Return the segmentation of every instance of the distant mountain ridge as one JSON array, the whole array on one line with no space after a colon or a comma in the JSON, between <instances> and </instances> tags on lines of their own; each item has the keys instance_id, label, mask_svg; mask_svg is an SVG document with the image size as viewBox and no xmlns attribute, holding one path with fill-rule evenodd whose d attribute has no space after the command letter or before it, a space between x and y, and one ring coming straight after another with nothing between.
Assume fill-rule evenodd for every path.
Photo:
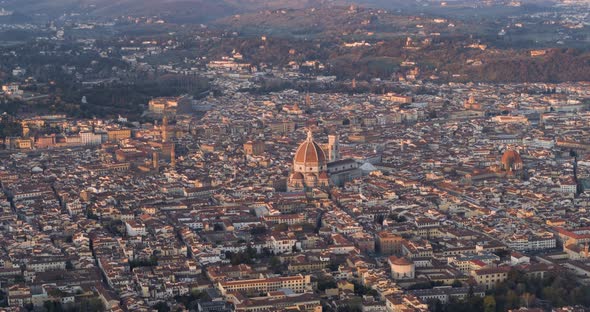
<instances>
[{"instance_id":1,"label":"distant mountain ridge","mask_svg":"<svg viewBox=\"0 0 590 312\"><path fill-rule=\"evenodd\" d=\"M439 7L438 2L429 2L422 0L3 0L0 5L5 9L17 12L22 15L35 16L46 16L51 19L66 13L75 13L84 15L109 17L126 15L137 16L155 16L164 17L171 22L190 23L200 23L218 19L236 14L250 13L262 10L291 9L299 9L313 7L338 6L354 4L366 7L384 9L393 11L410 9L410 12L420 12L425 8L429 7L431 11ZM541 3L548 4L558 0L523 0L523 3L540 5Z\"/></svg>"},{"instance_id":2,"label":"distant mountain ridge","mask_svg":"<svg viewBox=\"0 0 590 312\"><path fill-rule=\"evenodd\" d=\"M173 19L177 17L183 20L191 21L190 18L194 18L194 22L206 21L236 14L261 10L269 10L285 8L292 8L296 9L315 6L334 5L343 5L358 1L350 0L5 0L2 5L6 9L30 15L42 14L54 17L67 13L77 13L88 14L92 16L117 16L126 15L165 16Z\"/></svg>"}]
</instances>

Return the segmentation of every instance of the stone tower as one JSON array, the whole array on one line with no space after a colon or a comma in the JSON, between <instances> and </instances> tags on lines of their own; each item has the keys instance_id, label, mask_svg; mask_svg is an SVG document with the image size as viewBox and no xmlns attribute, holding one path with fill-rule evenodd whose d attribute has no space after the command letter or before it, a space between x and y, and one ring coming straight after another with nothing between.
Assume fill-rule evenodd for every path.
<instances>
[{"instance_id":1,"label":"stone tower","mask_svg":"<svg viewBox=\"0 0 590 312\"><path fill-rule=\"evenodd\" d=\"M174 168L176 167L176 163L175 148L173 145L170 151L171 167Z\"/></svg>"},{"instance_id":2,"label":"stone tower","mask_svg":"<svg viewBox=\"0 0 590 312\"><path fill-rule=\"evenodd\" d=\"M167 116L164 116L162 123L161 132L162 142L167 142L169 133L168 132L168 120Z\"/></svg>"},{"instance_id":3,"label":"stone tower","mask_svg":"<svg viewBox=\"0 0 590 312\"><path fill-rule=\"evenodd\" d=\"M340 159L339 148L339 136L336 134L332 134L328 136L328 156L329 162L332 162Z\"/></svg>"},{"instance_id":4,"label":"stone tower","mask_svg":"<svg viewBox=\"0 0 590 312\"><path fill-rule=\"evenodd\" d=\"M159 153L157 151L153 151L152 156L152 163L153 169L158 170L159 168Z\"/></svg>"}]
</instances>

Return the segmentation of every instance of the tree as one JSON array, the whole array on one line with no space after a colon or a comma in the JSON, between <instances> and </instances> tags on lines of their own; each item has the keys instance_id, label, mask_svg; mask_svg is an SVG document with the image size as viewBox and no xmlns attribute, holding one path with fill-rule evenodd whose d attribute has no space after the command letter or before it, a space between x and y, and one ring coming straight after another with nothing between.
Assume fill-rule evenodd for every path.
<instances>
[{"instance_id":1,"label":"tree","mask_svg":"<svg viewBox=\"0 0 590 312\"><path fill-rule=\"evenodd\" d=\"M6 294L2 291L0 289L0 307L6 307L7 305L6 298Z\"/></svg>"},{"instance_id":2,"label":"tree","mask_svg":"<svg viewBox=\"0 0 590 312\"><path fill-rule=\"evenodd\" d=\"M521 306L534 306L537 299L548 301L552 306L559 307L567 305L579 305L588 306L590 303L590 286L583 285L576 280L575 276L568 272L556 272L547 274L544 278L530 278L523 272L516 270L509 272L508 277L504 282L498 283L494 289L490 291L490 295L492 295L496 301L496 309L500 311L517 308Z\"/></svg>"},{"instance_id":3,"label":"tree","mask_svg":"<svg viewBox=\"0 0 590 312\"><path fill-rule=\"evenodd\" d=\"M182 296L176 296L174 299L179 303L183 304L183 305L191 310L190 307L193 303L195 306L195 311L196 309L196 304L199 300L203 299L207 299L208 298L207 294L202 292L197 289L193 289L190 293L190 294Z\"/></svg>"},{"instance_id":4,"label":"tree","mask_svg":"<svg viewBox=\"0 0 590 312\"><path fill-rule=\"evenodd\" d=\"M47 312L58 312L63 311L63 308L60 302L50 301L45 301L43 304L43 306Z\"/></svg>"},{"instance_id":5,"label":"tree","mask_svg":"<svg viewBox=\"0 0 590 312\"><path fill-rule=\"evenodd\" d=\"M279 274L283 273L282 272L282 264L280 260L277 256L274 256L270 258L269 263L270 268L272 269L274 273Z\"/></svg>"},{"instance_id":6,"label":"tree","mask_svg":"<svg viewBox=\"0 0 590 312\"><path fill-rule=\"evenodd\" d=\"M502 259L504 259L510 256L510 250L504 249L500 249L493 253Z\"/></svg>"},{"instance_id":7,"label":"tree","mask_svg":"<svg viewBox=\"0 0 590 312\"><path fill-rule=\"evenodd\" d=\"M267 247L263 247L262 250L262 256L265 257L271 257L269 256L274 255L273 251Z\"/></svg>"},{"instance_id":8,"label":"tree","mask_svg":"<svg viewBox=\"0 0 590 312\"><path fill-rule=\"evenodd\" d=\"M486 296L484 299L484 311L487 312L495 312L496 310L496 301L494 297L492 296Z\"/></svg>"},{"instance_id":9,"label":"tree","mask_svg":"<svg viewBox=\"0 0 590 312\"><path fill-rule=\"evenodd\" d=\"M155 309L159 312L169 312L170 310L170 308L166 302L160 301L154 305L154 309Z\"/></svg>"},{"instance_id":10,"label":"tree","mask_svg":"<svg viewBox=\"0 0 590 312\"><path fill-rule=\"evenodd\" d=\"M340 263L331 260L330 263L327 268L331 271L337 271L339 269Z\"/></svg>"},{"instance_id":11,"label":"tree","mask_svg":"<svg viewBox=\"0 0 590 312\"><path fill-rule=\"evenodd\" d=\"M361 306L357 304L353 305L348 304L346 305L340 306L338 307L337 312L360 312L362 311L362 307Z\"/></svg>"},{"instance_id":12,"label":"tree","mask_svg":"<svg viewBox=\"0 0 590 312\"><path fill-rule=\"evenodd\" d=\"M267 230L265 226L257 226L250 229L250 234L253 235L259 235L266 234L267 232Z\"/></svg>"},{"instance_id":13,"label":"tree","mask_svg":"<svg viewBox=\"0 0 590 312\"><path fill-rule=\"evenodd\" d=\"M111 220L106 224L106 228L112 233L119 236L124 236L125 234L124 225L123 221L119 220Z\"/></svg>"},{"instance_id":14,"label":"tree","mask_svg":"<svg viewBox=\"0 0 590 312\"><path fill-rule=\"evenodd\" d=\"M87 218L90 219L95 220L99 220L99 216L91 212L88 212L87 214Z\"/></svg>"},{"instance_id":15,"label":"tree","mask_svg":"<svg viewBox=\"0 0 590 312\"><path fill-rule=\"evenodd\" d=\"M18 283L24 283L25 281L25 279L23 275L16 275L14 279L14 283L20 284Z\"/></svg>"},{"instance_id":16,"label":"tree","mask_svg":"<svg viewBox=\"0 0 590 312\"><path fill-rule=\"evenodd\" d=\"M318 276L317 286L318 290L323 291L327 290L325 289L330 289L338 287L337 286L337 285L333 278L326 276L321 275L323 276Z\"/></svg>"},{"instance_id":17,"label":"tree","mask_svg":"<svg viewBox=\"0 0 590 312\"><path fill-rule=\"evenodd\" d=\"M535 299L535 295L527 292L522 295L522 300L524 305L528 308L533 304L536 298Z\"/></svg>"},{"instance_id":18,"label":"tree","mask_svg":"<svg viewBox=\"0 0 590 312\"><path fill-rule=\"evenodd\" d=\"M15 136L20 136L22 133L22 128L21 124L17 121L12 119L3 118L0 122L0 136L2 137Z\"/></svg>"},{"instance_id":19,"label":"tree","mask_svg":"<svg viewBox=\"0 0 590 312\"><path fill-rule=\"evenodd\" d=\"M78 311L82 311L95 312L104 311L105 309L103 302L98 298L87 298L89 299L84 299L78 304L77 305L76 310Z\"/></svg>"},{"instance_id":20,"label":"tree","mask_svg":"<svg viewBox=\"0 0 590 312\"><path fill-rule=\"evenodd\" d=\"M383 225L383 224L385 217L382 215L377 215L375 218L375 223L377 223L379 225Z\"/></svg>"},{"instance_id":21,"label":"tree","mask_svg":"<svg viewBox=\"0 0 590 312\"><path fill-rule=\"evenodd\" d=\"M454 280L452 284L450 285L454 288L460 287L462 286L462 282L458 280Z\"/></svg>"},{"instance_id":22,"label":"tree","mask_svg":"<svg viewBox=\"0 0 590 312\"><path fill-rule=\"evenodd\" d=\"M373 289L365 286L355 281L353 281L354 287L354 291L358 296L362 296L367 295L376 296L377 294L377 292Z\"/></svg>"},{"instance_id":23,"label":"tree","mask_svg":"<svg viewBox=\"0 0 590 312\"><path fill-rule=\"evenodd\" d=\"M235 253L228 251L225 253L226 259L230 259L230 263L233 265L244 264L252 264L253 260L256 256L256 250L249 246L247 250Z\"/></svg>"},{"instance_id":24,"label":"tree","mask_svg":"<svg viewBox=\"0 0 590 312\"><path fill-rule=\"evenodd\" d=\"M508 309L517 308L520 304L520 299L518 295L515 291L511 290L509 290L506 295L505 300L505 308L510 308Z\"/></svg>"},{"instance_id":25,"label":"tree","mask_svg":"<svg viewBox=\"0 0 590 312\"><path fill-rule=\"evenodd\" d=\"M249 245L248 245L246 249L246 251L247 255L251 258L256 258L257 256L257 251L256 249Z\"/></svg>"},{"instance_id":26,"label":"tree","mask_svg":"<svg viewBox=\"0 0 590 312\"><path fill-rule=\"evenodd\" d=\"M152 256L148 259L136 259L129 261L129 263L131 270L132 270L137 267L149 267L156 266L158 265L157 260L158 259L154 256Z\"/></svg>"},{"instance_id":27,"label":"tree","mask_svg":"<svg viewBox=\"0 0 590 312\"><path fill-rule=\"evenodd\" d=\"M284 232L288 230L288 225L285 223L282 223L275 225L274 228L275 231Z\"/></svg>"},{"instance_id":28,"label":"tree","mask_svg":"<svg viewBox=\"0 0 590 312\"><path fill-rule=\"evenodd\" d=\"M432 299L427 302L427 303L429 307L429 311L434 312L443 312L444 310L444 309L443 305L439 299Z\"/></svg>"}]
</instances>

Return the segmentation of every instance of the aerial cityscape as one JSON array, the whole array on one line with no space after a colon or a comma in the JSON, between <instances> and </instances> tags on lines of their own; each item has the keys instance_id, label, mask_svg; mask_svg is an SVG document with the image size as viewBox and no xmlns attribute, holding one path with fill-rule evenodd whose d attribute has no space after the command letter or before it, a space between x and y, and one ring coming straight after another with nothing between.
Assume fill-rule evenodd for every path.
<instances>
[{"instance_id":1,"label":"aerial cityscape","mask_svg":"<svg viewBox=\"0 0 590 312\"><path fill-rule=\"evenodd\" d=\"M0 311L154 311L243 312L298 311L319 312L590 311L590 0L0 0Z\"/></svg>"}]
</instances>

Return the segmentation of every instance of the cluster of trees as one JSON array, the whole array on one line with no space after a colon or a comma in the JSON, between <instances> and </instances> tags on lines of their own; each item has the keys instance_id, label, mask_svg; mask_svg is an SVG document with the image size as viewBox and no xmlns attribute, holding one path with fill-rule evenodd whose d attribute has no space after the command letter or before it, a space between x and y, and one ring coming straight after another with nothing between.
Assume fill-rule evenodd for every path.
<instances>
[{"instance_id":1,"label":"cluster of trees","mask_svg":"<svg viewBox=\"0 0 590 312\"><path fill-rule=\"evenodd\" d=\"M2 291L0 289L0 307L6 307L7 305L6 298L6 294Z\"/></svg>"},{"instance_id":2,"label":"cluster of trees","mask_svg":"<svg viewBox=\"0 0 590 312\"><path fill-rule=\"evenodd\" d=\"M175 301L181 304L182 304L190 310L190 311L197 310L198 305L198 301L199 302L203 300L210 300L209 296L205 293L198 290L193 290L187 295L181 296L177 296L175 297Z\"/></svg>"},{"instance_id":3,"label":"cluster of trees","mask_svg":"<svg viewBox=\"0 0 590 312\"><path fill-rule=\"evenodd\" d=\"M125 228L123 221L119 220L112 220L108 222L107 221L106 227L110 232L116 235L120 236L124 236L126 235Z\"/></svg>"},{"instance_id":4,"label":"cluster of trees","mask_svg":"<svg viewBox=\"0 0 590 312\"><path fill-rule=\"evenodd\" d=\"M581 51L573 49L553 49L545 56L536 58L526 57L512 57L484 59L483 66L467 68L461 72L466 73L470 80L494 82L550 82L579 81L586 81L590 79L590 53L584 53Z\"/></svg>"},{"instance_id":5,"label":"cluster of trees","mask_svg":"<svg viewBox=\"0 0 590 312\"><path fill-rule=\"evenodd\" d=\"M431 43L418 50L405 49L405 38L392 38L377 45L353 49L341 47L342 41L341 37L326 37L311 40L307 39L273 37L264 42L257 37L231 38L220 44L200 47L205 55L214 58L229 54L237 45L247 61L256 64L261 63L284 66L292 61L317 60L326 66L326 70L320 70L317 66L309 68L310 72L322 73L350 79L355 78L360 81L375 78L390 78L405 74L410 68L400 67L401 62L408 60L416 60L423 77L435 74L443 80L455 80L495 82L547 82L586 81L590 80L590 53L576 49L551 49L547 55L540 57L530 57L527 50L516 47L496 49L492 52L475 49L469 49L464 47L470 40L467 35L460 35L434 38ZM283 89L294 85L279 79L265 82L260 91L274 91ZM483 65L477 66L467 65L468 60L481 60ZM453 74L461 74L460 78L450 76ZM265 48L259 49L262 44ZM294 54L288 52L295 50Z\"/></svg>"},{"instance_id":6,"label":"cluster of trees","mask_svg":"<svg viewBox=\"0 0 590 312\"><path fill-rule=\"evenodd\" d=\"M405 216L398 214L390 214L388 217L389 219L397 222L398 223L402 223L407 221L407 218Z\"/></svg>"},{"instance_id":7,"label":"cluster of trees","mask_svg":"<svg viewBox=\"0 0 590 312\"><path fill-rule=\"evenodd\" d=\"M273 230L279 232L283 232L288 231L289 227L288 224L284 223L278 223L280 224L276 224L273 228Z\"/></svg>"},{"instance_id":8,"label":"cluster of trees","mask_svg":"<svg viewBox=\"0 0 590 312\"><path fill-rule=\"evenodd\" d=\"M317 283L317 289L321 291L325 291L327 289L338 288L336 281L330 276L326 275L318 276ZM365 286L355 281L353 281L355 295L360 296L370 295L371 296L378 296L378 292L371 288Z\"/></svg>"},{"instance_id":9,"label":"cluster of trees","mask_svg":"<svg viewBox=\"0 0 590 312\"><path fill-rule=\"evenodd\" d=\"M384 221L387 219L394 221L398 223L402 223L408 220L407 219L406 217L402 215L391 214L387 216L383 215L376 215L374 218L374 222L380 225L383 225Z\"/></svg>"},{"instance_id":10,"label":"cluster of trees","mask_svg":"<svg viewBox=\"0 0 590 312\"><path fill-rule=\"evenodd\" d=\"M65 83L54 91L56 95L50 101L52 105L38 108L42 111L45 110L50 113L64 113L70 116L81 118L125 116L134 120L138 120L149 100L154 97L169 96L177 96L183 94L188 94L199 97L210 88L208 79L197 76L171 75L161 75L163 76L144 77L132 83L127 82L84 88L77 84ZM86 102L82 102L82 97L86 97ZM26 105L20 105L21 111ZM191 109L184 106L183 109Z\"/></svg>"},{"instance_id":11,"label":"cluster of trees","mask_svg":"<svg viewBox=\"0 0 590 312\"><path fill-rule=\"evenodd\" d=\"M48 301L44 302L43 306L47 312L97 312L104 311L105 309L104 305L100 299L96 298L86 298L81 300L74 303L65 304L65 305L60 302L54 301Z\"/></svg>"},{"instance_id":12,"label":"cluster of trees","mask_svg":"<svg viewBox=\"0 0 590 312\"><path fill-rule=\"evenodd\" d=\"M378 292L375 290L371 288L365 286L355 281L353 281L354 287L354 291L356 295L361 296L369 295L374 297L378 295Z\"/></svg>"},{"instance_id":13,"label":"cluster of trees","mask_svg":"<svg viewBox=\"0 0 590 312\"><path fill-rule=\"evenodd\" d=\"M428 302L430 311L435 312L460 312L483 311L490 312L495 310L489 310L493 304L489 301L494 299L493 297L487 298L489 297L483 298L474 295L473 288L470 288L468 295L464 300L459 300L452 298L450 300L447 304L442 304L438 299ZM483 301L487 301L488 309L484 309L485 302ZM495 309L495 303L493 303L494 309Z\"/></svg>"},{"instance_id":14,"label":"cluster of trees","mask_svg":"<svg viewBox=\"0 0 590 312\"><path fill-rule=\"evenodd\" d=\"M328 276L319 276L317 280L317 289L321 291L325 291L326 289L330 289L337 288L337 284L334 279Z\"/></svg>"},{"instance_id":15,"label":"cluster of trees","mask_svg":"<svg viewBox=\"0 0 590 312\"><path fill-rule=\"evenodd\" d=\"M360 304L349 303L349 304L342 305L338 307L336 311L339 312L363 312L362 305Z\"/></svg>"},{"instance_id":16,"label":"cluster of trees","mask_svg":"<svg viewBox=\"0 0 590 312\"><path fill-rule=\"evenodd\" d=\"M522 306L533 307L541 307L547 304L556 307L571 305L575 305L590 306L590 286L584 285L577 282L577 278L567 271L550 274L544 278L529 278L523 272L514 270L510 272L507 280L497 286L491 293L495 299L497 312Z\"/></svg>"},{"instance_id":17,"label":"cluster of trees","mask_svg":"<svg viewBox=\"0 0 590 312\"><path fill-rule=\"evenodd\" d=\"M139 117L142 112L142 105L146 105L150 98L162 96L176 96L182 94L189 94L199 97L209 89L209 80L203 77L186 75L132 72L126 63L113 58L102 58L93 52L85 51L74 45L64 45L60 46L49 43L36 43L30 46L19 46L15 55L8 53L6 57L0 60L0 76L16 64L26 64L27 73L42 83L49 83L37 87L33 85L26 90L51 95L50 99L41 103L25 103L17 101L0 102L0 111L15 114L21 111L32 111L38 113L64 113L74 117L88 118L97 117L114 117L121 115L134 119ZM69 73L64 71L66 67L75 67L77 72L85 72L84 79L100 79L118 77L122 82L109 85L91 87L85 88L73 78L74 73ZM49 55L39 55L38 51L56 51ZM87 99L87 103L80 102L84 95Z\"/></svg>"},{"instance_id":18,"label":"cluster of trees","mask_svg":"<svg viewBox=\"0 0 590 312\"><path fill-rule=\"evenodd\" d=\"M551 309L552 307L575 306L582 306L586 307L590 306L590 286L580 284L575 276L568 272L557 272L550 274L543 278L537 278L529 277L522 271L514 270L509 273L508 278L504 282L500 283L483 298L474 296L472 290L465 300L461 301L452 299L449 303L443 305L437 300L429 302L430 310L434 312L466 311L484 311L488 312L505 311L522 307L533 308Z\"/></svg>"},{"instance_id":19,"label":"cluster of trees","mask_svg":"<svg viewBox=\"0 0 590 312\"><path fill-rule=\"evenodd\" d=\"M131 270L132 270L137 267L156 266L158 265L157 258L154 256L152 256L148 259L137 259L129 261L129 263Z\"/></svg>"},{"instance_id":20,"label":"cluster of trees","mask_svg":"<svg viewBox=\"0 0 590 312\"><path fill-rule=\"evenodd\" d=\"M126 63L119 59L99 57L97 53L93 51L84 50L75 44L71 44L64 42L58 44L51 42L40 42L36 41L25 44L8 48L0 48L0 53L4 54L0 62L0 70L9 70L19 64L26 64L27 74L40 82L53 82L57 86L67 85L73 83L72 77L64 72L64 67L69 66L73 66L80 70L90 68L92 71L93 78L105 78L112 77L115 71L121 69L128 69L129 67ZM52 51L55 53L40 54L39 51ZM15 50L16 54L7 53L12 50Z\"/></svg>"},{"instance_id":21,"label":"cluster of trees","mask_svg":"<svg viewBox=\"0 0 590 312\"><path fill-rule=\"evenodd\" d=\"M237 252L238 253L230 252L226 252L226 258L230 260L231 265L248 264L253 264L257 259L259 260L263 259L268 260L268 264L270 269L275 273L279 274L283 272L285 265L280 261L279 257L273 255L271 251L266 248L263 249L262 253L257 253L256 249L255 249L250 246L248 246L245 251Z\"/></svg>"},{"instance_id":22,"label":"cluster of trees","mask_svg":"<svg viewBox=\"0 0 590 312\"><path fill-rule=\"evenodd\" d=\"M303 93L307 92L314 93L344 93L353 94L366 93L383 94L391 92L396 93L402 93L406 91L404 88L386 81L385 82L375 81L368 81L357 79L355 88L353 88L350 80L346 80L329 82L325 82L314 80L290 80L272 77L265 77L258 80L261 86L250 88L246 88L239 90L242 92L248 92L254 94L265 94L269 92L275 92L290 89L296 90ZM277 106L277 110L283 107Z\"/></svg>"},{"instance_id":23,"label":"cluster of trees","mask_svg":"<svg viewBox=\"0 0 590 312\"><path fill-rule=\"evenodd\" d=\"M22 134L22 127L21 123L16 120L17 119L9 118L0 118L0 137L18 136Z\"/></svg>"},{"instance_id":24,"label":"cluster of trees","mask_svg":"<svg viewBox=\"0 0 590 312\"><path fill-rule=\"evenodd\" d=\"M86 215L87 218L93 220L97 220L97 222L100 218L99 216L90 211L88 211Z\"/></svg>"},{"instance_id":25,"label":"cluster of trees","mask_svg":"<svg viewBox=\"0 0 590 312\"><path fill-rule=\"evenodd\" d=\"M427 282L422 282L414 284L409 287L408 286L408 290L427 289L431 289L435 287L442 286L445 284L441 281L425 281ZM460 281L459 284L460 286Z\"/></svg>"},{"instance_id":26,"label":"cluster of trees","mask_svg":"<svg viewBox=\"0 0 590 312\"><path fill-rule=\"evenodd\" d=\"M253 235L263 235L267 233L268 231L266 227L264 226L257 226L250 229L250 234Z\"/></svg>"},{"instance_id":27,"label":"cluster of trees","mask_svg":"<svg viewBox=\"0 0 590 312\"><path fill-rule=\"evenodd\" d=\"M229 251L225 253L226 259L229 259L231 264L233 265L246 264L253 264L255 259L259 257L257 250L250 246L248 246L245 251L235 252L231 252Z\"/></svg>"},{"instance_id":28,"label":"cluster of trees","mask_svg":"<svg viewBox=\"0 0 590 312\"><path fill-rule=\"evenodd\" d=\"M6 113L13 116L17 114L19 110L20 107L24 104L22 101L14 100L2 100L4 101L0 101L0 113Z\"/></svg>"}]
</instances>

